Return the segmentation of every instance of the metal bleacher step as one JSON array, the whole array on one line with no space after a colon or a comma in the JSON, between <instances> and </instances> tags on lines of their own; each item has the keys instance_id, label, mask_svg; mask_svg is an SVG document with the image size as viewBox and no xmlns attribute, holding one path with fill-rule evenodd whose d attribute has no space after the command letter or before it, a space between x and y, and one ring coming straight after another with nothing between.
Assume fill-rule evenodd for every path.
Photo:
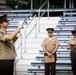
<instances>
[{"instance_id":1,"label":"metal bleacher step","mask_svg":"<svg viewBox=\"0 0 76 75\"><path fill-rule=\"evenodd\" d=\"M57 55L57 58L65 59L69 59L70 58L69 54L67 55ZM44 60L44 56L36 56L36 59L39 60L43 61Z\"/></svg>"},{"instance_id":2,"label":"metal bleacher step","mask_svg":"<svg viewBox=\"0 0 76 75\"><path fill-rule=\"evenodd\" d=\"M15 29L19 26L17 25L11 25L7 28L10 29Z\"/></svg>"},{"instance_id":3,"label":"metal bleacher step","mask_svg":"<svg viewBox=\"0 0 76 75\"><path fill-rule=\"evenodd\" d=\"M64 32L69 33L70 33L73 28L69 29L63 29L65 30L61 29L56 29L55 28L54 33L66 33ZM46 33L46 30L45 32L43 28L41 31L41 33Z\"/></svg>"},{"instance_id":4,"label":"metal bleacher step","mask_svg":"<svg viewBox=\"0 0 76 75\"><path fill-rule=\"evenodd\" d=\"M76 18L76 16L61 16L59 17L63 20L75 20Z\"/></svg>"},{"instance_id":5,"label":"metal bleacher step","mask_svg":"<svg viewBox=\"0 0 76 75\"><path fill-rule=\"evenodd\" d=\"M32 16L32 14L27 13L23 14L22 12L22 14L18 13L17 14L11 13L13 14L10 13L6 15L9 17L21 17ZM3 14L0 14L1 17Z\"/></svg>"},{"instance_id":6,"label":"metal bleacher step","mask_svg":"<svg viewBox=\"0 0 76 75\"><path fill-rule=\"evenodd\" d=\"M59 29L64 28L72 27L75 28L76 26L76 24L70 24L72 25L67 24L69 25L57 25L56 29L57 28L61 28Z\"/></svg>"},{"instance_id":7,"label":"metal bleacher step","mask_svg":"<svg viewBox=\"0 0 76 75\"><path fill-rule=\"evenodd\" d=\"M40 73L40 72L44 73L44 69L33 68L32 70L32 68L27 70L29 71L27 72L32 73ZM61 68L63 69L59 68L56 68L56 72L72 72L72 71L71 67L67 67L69 68Z\"/></svg>"},{"instance_id":8,"label":"metal bleacher step","mask_svg":"<svg viewBox=\"0 0 76 75\"><path fill-rule=\"evenodd\" d=\"M59 24L65 24L63 25L68 24L76 24L76 20L61 20L60 19Z\"/></svg>"},{"instance_id":9,"label":"metal bleacher step","mask_svg":"<svg viewBox=\"0 0 76 75\"><path fill-rule=\"evenodd\" d=\"M56 53L60 54L65 53L70 53L70 50L66 50L65 48L65 50L61 49L59 51L58 49ZM39 50L40 54L44 54L44 50Z\"/></svg>"},{"instance_id":10,"label":"metal bleacher step","mask_svg":"<svg viewBox=\"0 0 76 75\"><path fill-rule=\"evenodd\" d=\"M56 64L57 68L60 64L60 66L65 65L66 67L66 65L71 67L71 61L69 60L70 61L65 61L61 60L63 61L56 61ZM42 66L44 66L44 62L31 62L31 65L35 67L36 66L38 66L40 68Z\"/></svg>"}]
</instances>

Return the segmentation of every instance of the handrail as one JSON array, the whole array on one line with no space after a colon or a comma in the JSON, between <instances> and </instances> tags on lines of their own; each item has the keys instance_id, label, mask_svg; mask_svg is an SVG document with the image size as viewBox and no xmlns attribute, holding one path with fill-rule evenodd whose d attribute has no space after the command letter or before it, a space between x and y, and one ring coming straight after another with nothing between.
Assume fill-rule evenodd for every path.
<instances>
[{"instance_id":1,"label":"handrail","mask_svg":"<svg viewBox=\"0 0 76 75\"><path fill-rule=\"evenodd\" d=\"M37 16L35 15L33 17L30 22L27 24L27 26L25 27L25 52L26 52L26 40L30 34L31 34L34 29L36 30L35 32L35 38L37 36ZM35 24L33 25L32 29L29 32L27 35L26 32L29 27L29 25L31 24L32 21L34 21L34 17L36 21L35 22ZM35 28L36 28L36 29Z\"/></svg>"},{"instance_id":2,"label":"handrail","mask_svg":"<svg viewBox=\"0 0 76 75\"><path fill-rule=\"evenodd\" d=\"M47 1L48 1L50 0L46 0L43 4L39 9L39 10L45 5Z\"/></svg>"},{"instance_id":3,"label":"handrail","mask_svg":"<svg viewBox=\"0 0 76 75\"><path fill-rule=\"evenodd\" d=\"M22 34L20 33L19 32L20 36L19 34L17 41L20 37L20 41L21 41L17 48L16 47L16 52L21 46L21 59L22 57ZM16 40L15 45L17 42Z\"/></svg>"},{"instance_id":4,"label":"handrail","mask_svg":"<svg viewBox=\"0 0 76 75\"><path fill-rule=\"evenodd\" d=\"M15 49L18 50L20 46L20 45ZM17 41L18 40L20 36L19 34ZM15 44L17 42L16 40Z\"/></svg>"},{"instance_id":5,"label":"handrail","mask_svg":"<svg viewBox=\"0 0 76 75\"><path fill-rule=\"evenodd\" d=\"M25 23L25 18L23 24L23 25L27 27L25 27L25 30L28 29L29 26L34 19L35 17L36 19L35 23L33 27L27 35L26 36L26 31L25 33L26 37L25 38L25 51L26 49L26 39L35 28L36 28L35 35L36 37L37 35L37 18L36 17L38 16L34 15L30 22L26 25L25 25L24 25ZM22 54L22 33L20 31L19 35L20 34L18 37L19 41L21 41L16 47L16 49L17 51L20 47L21 51L20 49L21 53L21 58L23 58ZM15 42L15 43L16 44L18 41Z\"/></svg>"},{"instance_id":6,"label":"handrail","mask_svg":"<svg viewBox=\"0 0 76 75\"><path fill-rule=\"evenodd\" d=\"M34 17L36 17L36 15L34 15L30 22L27 24L26 28L29 26L32 21L33 21Z\"/></svg>"},{"instance_id":7,"label":"handrail","mask_svg":"<svg viewBox=\"0 0 76 75\"><path fill-rule=\"evenodd\" d=\"M34 26L26 36L26 39L28 37L33 30L35 28L36 24Z\"/></svg>"},{"instance_id":8,"label":"handrail","mask_svg":"<svg viewBox=\"0 0 76 75\"><path fill-rule=\"evenodd\" d=\"M33 9L31 10L32 9L20 10L15 9L17 10L0 10L0 13L4 13L2 12L9 13L16 13L23 12L21 13L26 12L24 13L29 12L38 12L39 10L40 9L41 12L44 12L42 11L47 10L43 8L41 11L40 7L39 9ZM55 11L53 12L57 12L70 11L76 11L76 8L49 8L50 13L51 12Z\"/></svg>"},{"instance_id":9,"label":"handrail","mask_svg":"<svg viewBox=\"0 0 76 75\"><path fill-rule=\"evenodd\" d=\"M30 22L27 24L26 29L27 29L30 24L34 19L35 17L36 19L36 20L35 24L28 34L26 35L26 39L28 37L35 27L36 25L37 27L37 18L36 17L38 16L34 15ZM36 28L36 30L37 30L37 29Z\"/></svg>"},{"instance_id":10,"label":"handrail","mask_svg":"<svg viewBox=\"0 0 76 75\"><path fill-rule=\"evenodd\" d=\"M46 11L47 13L46 9L41 16L40 19L45 13Z\"/></svg>"},{"instance_id":11,"label":"handrail","mask_svg":"<svg viewBox=\"0 0 76 75\"><path fill-rule=\"evenodd\" d=\"M43 4L39 9L38 14L39 19L38 22L38 30L40 33L40 20L41 18L45 13L48 9L44 11L42 15L40 17L40 12L41 8L50 0L46 0Z\"/></svg>"}]
</instances>

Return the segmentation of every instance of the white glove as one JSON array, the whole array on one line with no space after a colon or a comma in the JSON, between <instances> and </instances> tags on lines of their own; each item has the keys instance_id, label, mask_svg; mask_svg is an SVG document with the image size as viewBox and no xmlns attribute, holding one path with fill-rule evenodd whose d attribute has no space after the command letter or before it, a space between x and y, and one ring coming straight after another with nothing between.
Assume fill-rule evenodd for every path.
<instances>
[{"instance_id":1,"label":"white glove","mask_svg":"<svg viewBox=\"0 0 76 75\"><path fill-rule=\"evenodd\" d=\"M23 28L23 24L24 20L20 20L22 21L19 21L18 27L21 28Z\"/></svg>"}]
</instances>

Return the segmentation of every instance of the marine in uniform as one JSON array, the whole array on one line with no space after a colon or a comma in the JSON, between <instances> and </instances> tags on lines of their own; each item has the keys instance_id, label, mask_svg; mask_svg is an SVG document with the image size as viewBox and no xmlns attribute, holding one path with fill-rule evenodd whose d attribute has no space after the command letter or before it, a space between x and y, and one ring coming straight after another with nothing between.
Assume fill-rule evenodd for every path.
<instances>
[{"instance_id":1,"label":"marine in uniform","mask_svg":"<svg viewBox=\"0 0 76 75\"><path fill-rule=\"evenodd\" d=\"M70 55L71 63L73 74L76 75L76 29L72 30L71 32L73 36L74 37L70 38L67 44L67 49L70 49L71 50Z\"/></svg>"},{"instance_id":2,"label":"marine in uniform","mask_svg":"<svg viewBox=\"0 0 76 75\"><path fill-rule=\"evenodd\" d=\"M7 33L6 29L8 28L9 22L8 24L9 19L8 21L7 16L6 14L0 17L0 75L13 75L14 65L14 61L16 54L15 48L14 45L13 40L19 32L21 30L22 26L23 25L18 25L18 28L12 33L11 34L11 35Z\"/></svg>"},{"instance_id":3,"label":"marine in uniform","mask_svg":"<svg viewBox=\"0 0 76 75\"><path fill-rule=\"evenodd\" d=\"M51 75L56 75L56 69L55 71L56 65L56 52L60 44L57 38L53 36L54 29L52 28L47 28L46 30L48 33L48 37L45 38L41 44L42 48L44 51L44 57L47 56L51 59L52 56L54 55L55 62L51 62L45 63L45 62L44 60L45 71L45 75L50 75L50 67L51 69Z\"/></svg>"}]
</instances>

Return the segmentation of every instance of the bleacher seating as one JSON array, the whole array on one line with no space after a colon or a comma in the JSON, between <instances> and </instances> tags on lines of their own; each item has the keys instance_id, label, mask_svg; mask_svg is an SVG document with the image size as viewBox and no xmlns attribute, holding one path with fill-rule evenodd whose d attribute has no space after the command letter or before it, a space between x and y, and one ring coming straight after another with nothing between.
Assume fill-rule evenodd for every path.
<instances>
[{"instance_id":1,"label":"bleacher seating","mask_svg":"<svg viewBox=\"0 0 76 75\"><path fill-rule=\"evenodd\" d=\"M68 16L75 16L76 14L76 12L64 12L63 15Z\"/></svg>"},{"instance_id":2,"label":"bleacher seating","mask_svg":"<svg viewBox=\"0 0 76 75\"><path fill-rule=\"evenodd\" d=\"M31 65L34 66L43 66L44 64L44 62L32 62ZM71 62L67 62L67 63L63 61L61 62L57 62L56 65L71 65Z\"/></svg>"},{"instance_id":3,"label":"bleacher seating","mask_svg":"<svg viewBox=\"0 0 76 75\"><path fill-rule=\"evenodd\" d=\"M2 14L7 14L9 20L12 22L18 21L22 19L25 19L25 21L30 20L30 16L33 16L33 13L29 10L13 10L9 9L11 10L0 10L0 16L4 15ZM26 21L26 23L27 23L27 22Z\"/></svg>"},{"instance_id":4,"label":"bleacher seating","mask_svg":"<svg viewBox=\"0 0 76 75\"><path fill-rule=\"evenodd\" d=\"M60 16L61 20L75 20L76 18L76 16Z\"/></svg>"},{"instance_id":5,"label":"bleacher seating","mask_svg":"<svg viewBox=\"0 0 76 75\"><path fill-rule=\"evenodd\" d=\"M13 14L15 13L10 14L10 13L6 15L9 17L25 17L32 16L32 14L26 13L22 14L24 13L20 14L20 13ZM1 17L3 14L0 14Z\"/></svg>"},{"instance_id":6,"label":"bleacher seating","mask_svg":"<svg viewBox=\"0 0 76 75\"><path fill-rule=\"evenodd\" d=\"M44 69L28 69L28 73L34 73L34 75L36 75L36 73L42 73L43 72L44 74ZM64 72L68 72L68 73L72 71L70 68L66 68L62 69L56 69L56 72L61 72L59 71Z\"/></svg>"},{"instance_id":7,"label":"bleacher seating","mask_svg":"<svg viewBox=\"0 0 76 75\"><path fill-rule=\"evenodd\" d=\"M70 34L54 34L53 36L57 37L58 39L58 37L67 38L72 37L72 35ZM61 30L60 29L60 31L61 31Z\"/></svg>"},{"instance_id":8,"label":"bleacher seating","mask_svg":"<svg viewBox=\"0 0 76 75\"><path fill-rule=\"evenodd\" d=\"M56 68L56 72L62 71L65 72L71 72L72 71L71 67L70 54L70 50L68 50L66 49L66 45L69 39L72 37L71 30L75 28L76 26L76 19L75 21L76 17L75 15L74 17L75 14L76 15L76 14L74 11L73 13L71 12L72 13L67 12L66 14L66 11L64 15L66 16L60 16L61 19L59 20L58 25L57 25L54 33L56 34L52 34L56 37L57 37L60 43L59 49L58 49L56 53L57 53L57 57ZM29 69L28 68L28 73L34 73L36 75L36 73L39 73L44 72L44 54L43 56L44 52L44 51L40 49L39 52L40 55L39 55L34 58L38 61L37 62L33 62L29 63L34 67ZM65 68L62 66L63 64L65 67ZM74 15L72 16L68 16L70 15Z\"/></svg>"},{"instance_id":9,"label":"bleacher seating","mask_svg":"<svg viewBox=\"0 0 76 75\"><path fill-rule=\"evenodd\" d=\"M57 28L58 26L61 30L62 26L64 28L68 27L72 27L75 28L76 26L76 24L72 25L74 24L70 25L57 25Z\"/></svg>"},{"instance_id":10,"label":"bleacher seating","mask_svg":"<svg viewBox=\"0 0 76 75\"><path fill-rule=\"evenodd\" d=\"M66 40L59 40L59 42L62 42L67 43L68 39L64 39Z\"/></svg>"},{"instance_id":11,"label":"bleacher seating","mask_svg":"<svg viewBox=\"0 0 76 75\"><path fill-rule=\"evenodd\" d=\"M70 56L66 55L58 55L57 58L66 59L66 58L70 58ZM43 61L44 60L44 56L36 56L36 59Z\"/></svg>"},{"instance_id":12,"label":"bleacher seating","mask_svg":"<svg viewBox=\"0 0 76 75\"><path fill-rule=\"evenodd\" d=\"M56 53L60 54L63 53L69 53L71 51L69 50L68 50L64 49L66 50L60 49L59 50L58 49ZM44 50L39 50L40 54L43 54L44 52Z\"/></svg>"},{"instance_id":13,"label":"bleacher seating","mask_svg":"<svg viewBox=\"0 0 76 75\"><path fill-rule=\"evenodd\" d=\"M24 21L25 26L26 25L28 20L30 20L30 17L34 14L29 12L31 11L23 10L0 10L0 16L4 15L2 14L7 14L7 16L10 21L9 22L9 26L7 30L8 33L13 32L18 26L19 21L23 19Z\"/></svg>"},{"instance_id":14,"label":"bleacher seating","mask_svg":"<svg viewBox=\"0 0 76 75\"><path fill-rule=\"evenodd\" d=\"M76 24L76 20L60 20L59 23L64 24Z\"/></svg>"},{"instance_id":15,"label":"bleacher seating","mask_svg":"<svg viewBox=\"0 0 76 75\"><path fill-rule=\"evenodd\" d=\"M69 32L70 33L72 29L70 30L61 30L63 29L59 30L61 29L53 31L56 33L68 33Z\"/></svg>"}]
</instances>

